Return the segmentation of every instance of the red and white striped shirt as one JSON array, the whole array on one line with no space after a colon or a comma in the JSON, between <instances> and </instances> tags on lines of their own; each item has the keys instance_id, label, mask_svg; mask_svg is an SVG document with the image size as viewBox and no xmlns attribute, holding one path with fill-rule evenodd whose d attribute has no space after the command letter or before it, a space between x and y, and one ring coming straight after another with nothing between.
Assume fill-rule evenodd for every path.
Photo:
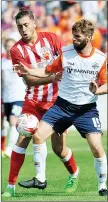
<instances>
[{"instance_id":1,"label":"red and white striped shirt","mask_svg":"<svg viewBox=\"0 0 108 202\"><path fill-rule=\"evenodd\" d=\"M16 43L15 44L10 51L11 56L13 64L17 64L20 62L21 62L30 68L31 68L31 64L35 64L38 67L44 67L50 63L54 57L61 53L61 49L64 44L60 37L53 33L39 32L41 33L37 33L38 35L37 41L32 45L32 46L24 42L22 39L20 40ZM31 87L27 87L27 91L26 93L25 100L32 100L38 104L39 104L39 106L46 109L47 107L47 103L52 102L50 103L54 103L57 97L58 93L58 84L54 82L54 83L47 84L43 85L36 85ZM48 107L49 109L49 104Z\"/></svg>"}]
</instances>

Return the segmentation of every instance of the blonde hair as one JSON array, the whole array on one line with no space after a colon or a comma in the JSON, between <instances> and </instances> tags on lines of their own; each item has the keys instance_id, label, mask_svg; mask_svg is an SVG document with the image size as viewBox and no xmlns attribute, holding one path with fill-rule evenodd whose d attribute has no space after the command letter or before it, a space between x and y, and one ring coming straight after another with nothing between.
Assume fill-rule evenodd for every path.
<instances>
[{"instance_id":1,"label":"blonde hair","mask_svg":"<svg viewBox=\"0 0 108 202\"><path fill-rule=\"evenodd\" d=\"M87 36L91 36L92 38L94 31L94 26L91 21L84 19L81 20L75 23L72 27L72 32L78 32L83 34Z\"/></svg>"}]
</instances>

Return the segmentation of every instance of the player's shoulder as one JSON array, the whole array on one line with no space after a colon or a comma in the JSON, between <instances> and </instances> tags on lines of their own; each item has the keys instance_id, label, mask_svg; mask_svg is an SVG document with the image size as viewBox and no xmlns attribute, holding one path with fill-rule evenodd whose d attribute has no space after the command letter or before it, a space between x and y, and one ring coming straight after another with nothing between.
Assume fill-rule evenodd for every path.
<instances>
[{"instance_id":1,"label":"player's shoulder","mask_svg":"<svg viewBox=\"0 0 108 202\"><path fill-rule=\"evenodd\" d=\"M54 33L50 32L39 32L38 35L47 37L51 36L50 37L54 36L58 36Z\"/></svg>"},{"instance_id":2,"label":"player's shoulder","mask_svg":"<svg viewBox=\"0 0 108 202\"><path fill-rule=\"evenodd\" d=\"M70 44L62 47L62 52L71 52L69 51L73 52L72 51L75 52L76 52L74 48L73 44Z\"/></svg>"},{"instance_id":3,"label":"player's shoulder","mask_svg":"<svg viewBox=\"0 0 108 202\"><path fill-rule=\"evenodd\" d=\"M59 36L54 33L50 32L40 32L39 31L38 36L40 36L40 38L45 38L50 41L53 41L61 37L59 37Z\"/></svg>"},{"instance_id":4,"label":"player's shoulder","mask_svg":"<svg viewBox=\"0 0 108 202\"><path fill-rule=\"evenodd\" d=\"M23 42L21 38L20 40L16 42L10 50L11 52L17 50L18 45L22 46L23 44Z\"/></svg>"},{"instance_id":5,"label":"player's shoulder","mask_svg":"<svg viewBox=\"0 0 108 202\"><path fill-rule=\"evenodd\" d=\"M97 55L106 59L107 56L101 51L99 49L95 48L95 52Z\"/></svg>"}]
</instances>

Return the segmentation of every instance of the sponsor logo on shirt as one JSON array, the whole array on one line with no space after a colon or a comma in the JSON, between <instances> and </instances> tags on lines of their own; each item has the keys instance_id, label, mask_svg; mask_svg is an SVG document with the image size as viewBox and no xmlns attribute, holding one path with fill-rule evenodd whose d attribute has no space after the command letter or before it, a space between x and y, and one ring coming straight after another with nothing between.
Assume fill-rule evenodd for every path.
<instances>
[{"instance_id":1,"label":"sponsor logo on shirt","mask_svg":"<svg viewBox=\"0 0 108 202\"><path fill-rule=\"evenodd\" d=\"M90 74L96 75L98 72L98 71L89 70L79 69L74 69L67 66L67 73L71 74L72 73L77 73Z\"/></svg>"},{"instance_id":2,"label":"sponsor logo on shirt","mask_svg":"<svg viewBox=\"0 0 108 202\"><path fill-rule=\"evenodd\" d=\"M75 63L68 62L68 65L75 65Z\"/></svg>"},{"instance_id":3,"label":"sponsor logo on shirt","mask_svg":"<svg viewBox=\"0 0 108 202\"><path fill-rule=\"evenodd\" d=\"M99 67L98 63L94 62L96 63L92 64L92 67L95 69L99 68Z\"/></svg>"}]
</instances>

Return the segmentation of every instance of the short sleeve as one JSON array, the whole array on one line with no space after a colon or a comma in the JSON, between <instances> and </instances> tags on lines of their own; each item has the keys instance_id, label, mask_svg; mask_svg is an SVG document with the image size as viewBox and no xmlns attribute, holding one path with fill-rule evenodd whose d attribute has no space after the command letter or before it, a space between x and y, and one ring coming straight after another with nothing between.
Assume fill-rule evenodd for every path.
<instances>
[{"instance_id":1,"label":"short sleeve","mask_svg":"<svg viewBox=\"0 0 108 202\"><path fill-rule=\"evenodd\" d=\"M56 53L59 55L62 53L62 47L66 45L65 44L62 39L62 38L56 35L57 34L52 34L52 42Z\"/></svg>"},{"instance_id":2,"label":"short sleeve","mask_svg":"<svg viewBox=\"0 0 108 202\"><path fill-rule=\"evenodd\" d=\"M99 86L104 84L107 83L108 79L108 77L107 72L108 74L107 69L107 59L106 59L99 72L98 77L98 82Z\"/></svg>"},{"instance_id":3,"label":"short sleeve","mask_svg":"<svg viewBox=\"0 0 108 202\"><path fill-rule=\"evenodd\" d=\"M47 66L46 68L46 72L50 73L54 73L61 72L63 70L62 67L62 55L59 56L59 57L52 61L54 62L52 64Z\"/></svg>"},{"instance_id":4,"label":"short sleeve","mask_svg":"<svg viewBox=\"0 0 108 202\"><path fill-rule=\"evenodd\" d=\"M28 64L24 58L23 58L21 54L17 49L18 48L15 47L11 48L10 53L13 65L18 64L21 62L26 66L29 68L31 68L30 64ZM17 74L20 76L21 76L21 74Z\"/></svg>"}]
</instances>

